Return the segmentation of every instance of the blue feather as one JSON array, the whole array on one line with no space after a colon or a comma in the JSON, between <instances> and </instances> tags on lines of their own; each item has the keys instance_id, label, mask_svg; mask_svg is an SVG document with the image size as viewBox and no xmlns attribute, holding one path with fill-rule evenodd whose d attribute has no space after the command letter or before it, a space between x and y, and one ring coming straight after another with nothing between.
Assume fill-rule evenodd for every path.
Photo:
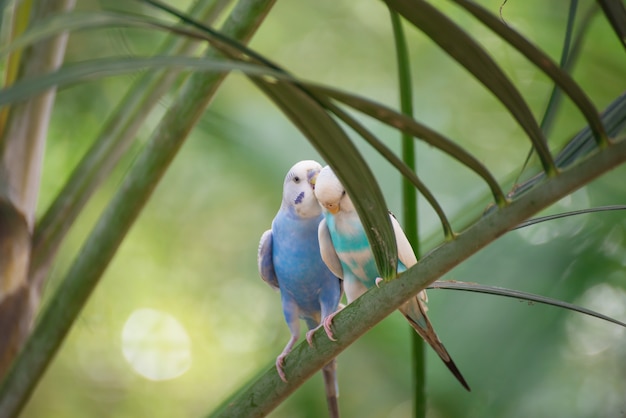
<instances>
[{"instance_id":1,"label":"blue feather","mask_svg":"<svg viewBox=\"0 0 626 418\"><path fill-rule=\"evenodd\" d=\"M271 230L266 231L261 238L258 255L258 266L261 277L271 286L280 290L283 313L292 337L276 360L276 368L282 380L287 381L283 368L285 359L299 338L300 330L300 320L304 320L310 330L314 330L321 324L322 320L336 311L342 294L341 282L326 266L322 260L319 249L318 232L319 223L323 219L322 210L314 196L314 183L321 167L316 161L301 161L292 167L284 180L282 204L272 223ZM323 368L329 410L331 418L337 418L339 414L337 399L338 393L335 360ZM307 332L307 341L311 337Z\"/></svg>"}]
</instances>

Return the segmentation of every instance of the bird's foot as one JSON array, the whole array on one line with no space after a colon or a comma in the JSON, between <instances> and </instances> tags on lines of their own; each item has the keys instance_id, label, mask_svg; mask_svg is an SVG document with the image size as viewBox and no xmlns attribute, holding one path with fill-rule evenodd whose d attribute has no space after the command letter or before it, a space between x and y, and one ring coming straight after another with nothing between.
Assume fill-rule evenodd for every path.
<instances>
[{"instance_id":1,"label":"bird's foot","mask_svg":"<svg viewBox=\"0 0 626 418\"><path fill-rule=\"evenodd\" d=\"M283 352L277 357L275 365L279 376L283 382L287 383L286 375L285 374L283 370L283 366L284 360L286 356L288 353Z\"/></svg>"},{"instance_id":2,"label":"bird's foot","mask_svg":"<svg viewBox=\"0 0 626 418\"><path fill-rule=\"evenodd\" d=\"M328 337L331 341L337 341L332 330L332 321L337 314L343 309L343 305L340 305L338 309L324 318L321 324L323 327Z\"/></svg>"},{"instance_id":3,"label":"bird's foot","mask_svg":"<svg viewBox=\"0 0 626 418\"><path fill-rule=\"evenodd\" d=\"M313 347L313 334L323 325L321 324L316 327L306 332L305 337L306 340L310 347Z\"/></svg>"},{"instance_id":4,"label":"bird's foot","mask_svg":"<svg viewBox=\"0 0 626 418\"><path fill-rule=\"evenodd\" d=\"M380 288L380 283L384 281L384 279L380 277L378 277L375 279L375 283L376 287Z\"/></svg>"},{"instance_id":5,"label":"bird's foot","mask_svg":"<svg viewBox=\"0 0 626 418\"><path fill-rule=\"evenodd\" d=\"M329 315L325 318L323 320L318 326L308 331L305 335L306 340L311 348L313 345L313 335L319 328L323 327L328 337L332 341L337 341L331 328L332 324L332 320L337 313L343 308L343 305L340 305L339 309L335 312Z\"/></svg>"}]
</instances>

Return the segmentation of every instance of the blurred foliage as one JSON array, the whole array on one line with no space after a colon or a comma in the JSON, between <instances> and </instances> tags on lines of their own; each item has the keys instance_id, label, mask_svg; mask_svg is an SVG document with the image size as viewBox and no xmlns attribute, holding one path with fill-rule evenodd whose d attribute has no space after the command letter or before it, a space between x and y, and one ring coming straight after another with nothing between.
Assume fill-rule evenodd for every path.
<instances>
[{"instance_id":1,"label":"blurred foliage","mask_svg":"<svg viewBox=\"0 0 626 418\"><path fill-rule=\"evenodd\" d=\"M256 267L256 243L279 207L283 174L298 159L320 158L299 132L241 75L230 76L213 104L176 159L118 253L22 416L97 417L163 417L204 415L253 376L271 367L288 335L277 294L259 279ZM554 308L490 296L430 290L430 318L473 389L466 394L429 351L429 417L617 416L626 412L624 369L626 362L626 334L616 326ZM625 253L626 219L621 212L610 212L557 220L510 233L443 277L513 288L567 300L626 321L626 260ZM250 46L302 77L356 92L390 105L397 103L396 72L390 23L383 2L320 1L314 2L278 2ZM416 117L478 154L498 179L512 178L523 162L530 143L501 105L463 70L419 32L408 29ZM345 351L338 359L341 409L345 417L407 417L411 409L409 333L400 314L391 316ZM47 207L135 74L81 84L60 92L55 106L44 167L40 212ZM141 307L155 309L174 317L189 336L190 368L179 377L155 382L136 373L123 353L122 330L130 315ZM626 88L626 57L608 23L597 13L573 74L600 110ZM460 219L477 216L485 206L474 203L488 192L482 183L437 151L418 143L420 173L446 210ZM462 10L444 1L435 3L484 44L517 85L539 119L552 87L547 78ZM508 1L502 8L503 19L558 60L567 16L568 1ZM71 35L67 58L70 62L98 56L148 54L158 46L162 35L140 30L108 29ZM63 246L45 291L51 293L131 161L130 155L91 202ZM626 202L623 183L626 170L623 166L560 202L551 212ZM321 378L317 375L272 413L271 417L318 417L327 414ZM385 192L391 210L399 212L400 180L395 171L367 146L361 146ZM554 150L586 123L566 100L549 141ZM395 151L401 148L395 132L364 120ZM422 231L435 234L441 229L430 208L421 209ZM166 97L139 136L144 137L156 124L169 101ZM152 359L157 366L187 348L171 347ZM79 8L96 9L107 5L87 0L77 2ZM501 0L481 2L496 14ZM593 1L581 1L580 9L590 8ZM181 10L188 2L170 2Z\"/></svg>"}]
</instances>

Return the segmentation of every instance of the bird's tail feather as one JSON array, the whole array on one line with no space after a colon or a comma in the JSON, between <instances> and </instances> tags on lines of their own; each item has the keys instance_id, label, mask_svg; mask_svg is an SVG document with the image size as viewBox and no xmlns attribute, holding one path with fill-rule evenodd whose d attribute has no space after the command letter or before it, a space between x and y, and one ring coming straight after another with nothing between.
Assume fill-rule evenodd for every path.
<instances>
[{"instance_id":1,"label":"bird's tail feather","mask_svg":"<svg viewBox=\"0 0 626 418\"><path fill-rule=\"evenodd\" d=\"M410 300L399 309L409 322L409 323L424 340L432 347L459 382L470 392L469 386L455 364L450 355L436 334L426 314L426 309L422 302L416 297Z\"/></svg>"},{"instance_id":2,"label":"bird's tail feather","mask_svg":"<svg viewBox=\"0 0 626 418\"><path fill-rule=\"evenodd\" d=\"M334 359L322 368L324 380L328 409L330 418L339 418L340 416L338 402L338 398L339 394L336 367L336 360Z\"/></svg>"}]
</instances>

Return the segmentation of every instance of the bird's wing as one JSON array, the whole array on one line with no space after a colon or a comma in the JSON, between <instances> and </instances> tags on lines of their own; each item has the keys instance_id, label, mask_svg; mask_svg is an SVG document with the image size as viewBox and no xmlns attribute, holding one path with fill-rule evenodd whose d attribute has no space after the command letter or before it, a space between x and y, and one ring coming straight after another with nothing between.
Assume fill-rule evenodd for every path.
<instances>
[{"instance_id":1,"label":"bird's wing","mask_svg":"<svg viewBox=\"0 0 626 418\"><path fill-rule=\"evenodd\" d=\"M407 269L411 267L417 263L417 259L411 245L397 220L391 212L390 216L392 223L396 240L399 260L404 264ZM425 289L417 295L423 302L428 302L428 298ZM427 308L424 304L424 309L427 310Z\"/></svg>"},{"instance_id":2,"label":"bird's wing","mask_svg":"<svg viewBox=\"0 0 626 418\"><path fill-rule=\"evenodd\" d=\"M391 213L390 216L396 240L399 260L405 265L407 269L411 267L417 263L417 259L411 245L408 240L399 223L395 217Z\"/></svg>"},{"instance_id":3,"label":"bird's wing","mask_svg":"<svg viewBox=\"0 0 626 418\"><path fill-rule=\"evenodd\" d=\"M272 231L267 229L263 234L260 240L257 257L258 268L261 278L273 288L275 289L279 289L279 285L273 264L272 249Z\"/></svg>"},{"instance_id":4,"label":"bird's wing","mask_svg":"<svg viewBox=\"0 0 626 418\"><path fill-rule=\"evenodd\" d=\"M343 279L343 269L332 241L328 227L325 219L322 219L318 228L318 237L320 249L320 252L322 259L330 271L339 278Z\"/></svg>"}]
</instances>

